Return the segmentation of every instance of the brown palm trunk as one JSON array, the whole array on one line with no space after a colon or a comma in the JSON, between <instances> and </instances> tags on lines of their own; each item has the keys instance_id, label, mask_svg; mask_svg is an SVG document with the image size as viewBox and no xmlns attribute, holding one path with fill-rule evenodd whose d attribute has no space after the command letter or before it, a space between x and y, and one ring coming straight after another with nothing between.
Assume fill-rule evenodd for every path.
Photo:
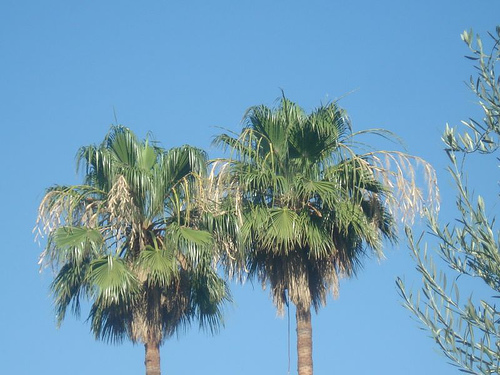
<instances>
[{"instance_id":1,"label":"brown palm trunk","mask_svg":"<svg viewBox=\"0 0 500 375\"><path fill-rule=\"evenodd\" d=\"M145 343L145 357L146 375L161 375L160 361L160 357L159 344L155 343Z\"/></svg>"},{"instance_id":2,"label":"brown palm trunk","mask_svg":"<svg viewBox=\"0 0 500 375\"><path fill-rule=\"evenodd\" d=\"M297 344L298 366L298 375L313 375L312 346L312 336L311 313L309 307L305 308L297 306L296 311L297 333Z\"/></svg>"}]
</instances>

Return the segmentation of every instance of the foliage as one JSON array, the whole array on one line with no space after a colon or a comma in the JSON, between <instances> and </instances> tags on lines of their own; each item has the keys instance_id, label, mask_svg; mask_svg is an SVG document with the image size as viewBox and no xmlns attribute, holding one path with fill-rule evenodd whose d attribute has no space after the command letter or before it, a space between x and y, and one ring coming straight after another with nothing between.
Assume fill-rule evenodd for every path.
<instances>
[{"instance_id":1,"label":"foliage","mask_svg":"<svg viewBox=\"0 0 500 375\"><path fill-rule=\"evenodd\" d=\"M400 166L411 166L412 157L401 153L376 152L354 153L352 146L357 133L352 133L348 117L334 102L323 106L308 114L284 96L276 109L260 106L250 108L245 116L245 126L240 135L221 134L214 142L231 151L231 157L220 167L217 182L231 191L222 197L234 199L236 224L241 234L237 244L244 250L230 259L242 262L239 266L266 284L270 284L274 303L280 312L288 298L295 304L308 309L312 304L316 309L325 303L328 290L337 293L339 277L351 275L356 271L366 253L366 247L371 248L378 256L382 256L382 236L395 241L393 211L395 197L391 188L397 185L402 193L398 198L402 208L415 209L420 207L421 192L415 188L413 169ZM400 167L393 170L385 168L390 160ZM420 160L433 179L433 169ZM387 132L379 130L379 134L388 136Z\"/></svg>"},{"instance_id":2,"label":"foliage","mask_svg":"<svg viewBox=\"0 0 500 375\"><path fill-rule=\"evenodd\" d=\"M467 58L477 62L478 77L470 79L470 88L477 97L484 114L482 122L471 119L463 123L465 130L461 133L447 125L443 138L451 164L448 169L456 185L457 191L456 202L458 213L455 225L441 225L434 214L428 214L429 231L439 242L438 254L457 275L457 280L448 287L446 276L443 272L436 273L437 267L431 256L427 255L426 246L421 246L422 238L415 239L411 229L407 228L409 244L417 263L417 269L422 275L423 282L422 295L415 296L406 289L402 280L398 279L397 284L407 307L423 323L446 356L464 372L475 374L500 374L500 313L493 299L500 297L500 273L499 232L496 228L494 219L489 219L483 198L479 195L475 198L469 187L466 175L466 157L471 154L494 155L500 145L500 79L495 70L500 60L500 27L496 27L496 35L491 35L493 42L492 53L486 53L479 35L473 38L472 32L464 32L461 36L473 54ZM475 278L482 281L489 289L490 298L477 301L471 296L466 303L461 303L458 276Z\"/></svg>"},{"instance_id":3,"label":"foliage","mask_svg":"<svg viewBox=\"0 0 500 375\"><path fill-rule=\"evenodd\" d=\"M308 114L300 107L283 96L276 109L263 106L250 107L244 118L244 127L240 134L220 134L214 142L231 152L229 159L214 161L211 186L214 212L219 210L231 235L221 237L228 250L224 261L231 273L258 279L264 287L269 286L273 301L279 313L290 301L296 306L298 355L298 374L312 374L312 346L311 307L317 310L325 304L329 293L337 296L339 278L353 276L360 267L364 257L371 253L381 258L383 240L396 241L396 207L402 212L401 218L409 220L424 207L423 192L416 186L414 162L422 164L428 183L429 203L438 205L434 171L424 160L399 152L371 151L358 152L367 147L355 141L366 132L392 139L392 133L378 129L353 134L347 114L334 102L321 106Z\"/></svg>"},{"instance_id":4,"label":"foliage","mask_svg":"<svg viewBox=\"0 0 500 375\"><path fill-rule=\"evenodd\" d=\"M68 308L79 316L82 299L92 302L88 319L96 338L116 342L126 338L132 341L159 345L181 327L195 320L210 330L217 330L222 320L222 304L229 299L226 283L216 274L213 239L206 227L206 221L199 211L197 201L198 180L206 174L206 154L201 150L188 146L165 150L148 139L142 142L127 128L115 125L99 146L93 145L81 148L77 154L78 167L84 171L84 184L75 186L54 186L48 189L40 205L37 226L40 234L47 235L47 245L40 258L41 266L50 265L56 273L51 286L59 324L65 318Z\"/></svg>"}]
</instances>

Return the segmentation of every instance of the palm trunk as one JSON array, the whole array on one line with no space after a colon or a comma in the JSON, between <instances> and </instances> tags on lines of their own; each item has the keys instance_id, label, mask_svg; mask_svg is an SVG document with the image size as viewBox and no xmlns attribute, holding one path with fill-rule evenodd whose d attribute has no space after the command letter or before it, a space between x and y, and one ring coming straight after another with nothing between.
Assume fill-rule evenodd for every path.
<instances>
[{"instance_id":1,"label":"palm trunk","mask_svg":"<svg viewBox=\"0 0 500 375\"><path fill-rule=\"evenodd\" d=\"M311 316L310 307L305 308L297 306L296 309L297 335L297 345L298 367L298 375L313 375L312 346L312 333Z\"/></svg>"},{"instance_id":2,"label":"palm trunk","mask_svg":"<svg viewBox=\"0 0 500 375\"><path fill-rule=\"evenodd\" d=\"M145 359L146 375L161 375L160 361L160 357L159 344L151 342L145 344Z\"/></svg>"}]
</instances>

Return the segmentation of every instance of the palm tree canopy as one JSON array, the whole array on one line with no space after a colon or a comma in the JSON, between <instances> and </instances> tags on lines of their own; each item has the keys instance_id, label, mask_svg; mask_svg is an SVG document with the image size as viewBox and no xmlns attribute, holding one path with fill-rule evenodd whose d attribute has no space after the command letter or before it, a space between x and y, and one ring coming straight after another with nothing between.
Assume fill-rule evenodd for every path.
<instances>
[{"instance_id":1,"label":"palm tree canopy","mask_svg":"<svg viewBox=\"0 0 500 375\"><path fill-rule=\"evenodd\" d=\"M390 172L382 167L378 156L371 152L360 154L353 152L353 135L347 115L336 103L329 103L308 114L297 105L284 97L277 108L258 106L250 108L244 118L244 127L240 135L222 134L215 139L215 143L230 151L231 155L220 174L218 184L223 179L230 192L223 199L233 199L239 219L234 225L241 228L240 247L244 249L242 259L251 276L255 276L265 284L270 284L274 302L280 311L289 298L295 305L307 308L312 305L317 309L326 302L327 291L337 292L339 277L353 275L370 249L378 256L382 256L382 242L384 238L390 241L396 241L395 219L389 203L394 200L393 190L382 176L391 177ZM411 186L415 182L405 180L398 172L391 175ZM398 154L404 161L404 154ZM415 201L408 201L411 207Z\"/></svg>"},{"instance_id":2,"label":"palm tree canopy","mask_svg":"<svg viewBox=\"0 0 500 375\"><path fill-rule=\"evenodd\" d=\"M39 208L38 229L47 235L47 244L40 261L53 267L56 274L51 286L59 322L63 321L68 307L79 316L81 300L86 299L92 302L89 317L91 328L97 338L113 341L129 338L133 341L161 343L183 325L198 320L202 326L215 331L222 322L222 306L229 298L226 282L218 276L214 265L213 238L205 228L196 203L199 178L206 174L206 153L196 148L185 146L165 150L149 139L140 142L131 130L121 126L114 126L101 144L81 148L77 155L77 166L84 171L84 184L76 186L54 186L48 189Z\"/></svg>"}]
</instances>

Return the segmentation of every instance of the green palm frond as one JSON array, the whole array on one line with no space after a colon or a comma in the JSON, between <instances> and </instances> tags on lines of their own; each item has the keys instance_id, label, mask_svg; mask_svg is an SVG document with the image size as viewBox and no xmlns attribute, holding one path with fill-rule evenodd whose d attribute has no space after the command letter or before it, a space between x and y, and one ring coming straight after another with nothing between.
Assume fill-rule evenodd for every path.
<instances>
[{"instance_id":1,"label":"green palm frond","mask_svg":"<svg viewBox=\"0 0 500 375\"><path fill-rule=\"evenodd\" d=\"M54 241L56 246L61 248L72 247L76 247L82 250L91 244L95 244L97 246L102 246L104 241L101 233L97 230L92 228L80 227L60 227L55 231L54 236Z\"/></svg>"},{"instance_id":2,"label":"green palm frond","mask_svg":"<svg viewBox=\"0 0 500 375\"><path fill-rule=\"evenodd\" d=\"M259 214L261 215L265 213L266 220L261 222L260 226L256 228L255 236L259 242L261 242L263 247L278 254L285 253L285 254L294 249L300 244L300 238L297 237L301 234L298 221L299 217L296 212L287 208L275 208L268 211L259 210Z\"/></svg>"},{"instance_id":3,"label":"green palm frond","mask_svg":"<svg viewBox=\"0 0 500 375\"><path fill-rule=\"evenodd\" d=\"M86 274L86 281L92 291L94 303L92 305L89 315L92 330L96 338L112 342L119 342L126 337L131 315L136 301L139 296L140 288L138 281L132 272L122 259L109 255L92 261L90 264Z\"/></svg>"},{"instance_id":4,"label":"green palm frond","mask_svg":"<svg viewBox=\"0 0 500 375\"><path fill-rule=\"evenodd\" d=\"M78 317L80 314L80 298L86 298L89 291L89 286L86 280L86 274L89 264L89 259L87 258L79 262L69 262L63 265L52 282L50 288L53 296L56 313L57 324L60 326L66 315L67 308L71 305L72 312Z\"/></svg>"},{"instance_id":5,"label":"green palm frond","mask_svg":"<svg viewBox=\"0 0 500 375\"><path fill-rule=\"evenodd\" d=\"M179 227L179 234L182 239L187 242L193 243L199 245L208 245L212 243L212 237L210 233L206 231L199 230L188 227Z\"/></svg>"},{"instance_id":6,"label":"green palm frond","mask_svg":"<svg viewBox=\"0 0 500 375\"><path fill-rule=\"evenodd\" d=\"M306 211L302 211L299 219L302 237L301 240L301 246L308 249L308 255L311 259L311 261L318 260L319 263L326 258L327 259L335 255L337 251L335 245L334 239L332 237L328 223Z\"/></svg>"},{"instance_id":7,"label":"green palm frond","mask_svg":"<svg viewBox=\"0 0 500 375\"><path fill-rule=\"evenodd\" d=\"M213 241L211 233L207 231L192 228L185 226L180 226L173 222L167 229L165 235L168 239L165 246L175 249L175 253L182 258L181 265L184 269L189 269L196 268L201 263L211 263L215 257L212 251Z\"/></svg>"},{"instance_id":8,"label":"green palm frond","mask_svg":"<svg viewBox=\"0 0 500 375\"><path fill-rule=\"evenodd\" d=\"M50 241L53 241L53 246L58 249L56 256L61 260L78 264L82 263L84 259L96 257L103 254L102 249L104 245L104 240L102 234L98 230L84 227L59 227L53 234Z\"/></svg>"},{"instance_id":9,"label":"green palm frond","mask_svg":"<svg viewBox=\"0 0 500 375\"><path fill-rule=\"evenodd\" d=\"M153 147L149 146L149 142L146 140L142 147L139 149L137 161L137 167L144 171L149 171L153 168L157 161L158 155L157 149Z\"/></svg>"},{"instance_id":10,"label":"green palm frond","mask_svg":"<svg viewBox=\"0 0 500 375\"><path fill-rule=\"evenodd\" d=\"M199 149L189 146L181 146L183 147L173 148L167 151L162 157L162 169L165 174L165 178L169 186L173 186L176 182L192 172L198 175L204 175L206 171L207 156L205 152Z\"/></svg>"},{"instance_id":11,"label":"green palm frond","mask_svg":"<svg viewBox=\"0 0 500 375\"><path fill-rule=\"evenodd\" d=\"M141 253L138 260L138 266L142 275L146 278L146 281L149 286L156 286L163 287L167 286L178 273L177 262L172 251L151 246L147 246Z\"/></svg>"},{"instance_id":12,"label":"green palm frond","mask_svg":"<svg viewBox=\"0 0 500 375\"><path fill-rule=\"evenodd\" d=\"M138 281L123 259L115 257L111 255L109 255L96 259L90 263L86 276L86 280L96 291L96 299L99 300L99 305L108 306L115 304L131 304L139 290Z\"/></svg>"},{"instance_id":13,"label":"green palm frond","mask_svg":"<svg viewBox=\"0 0 500 375\"><path fill-rule=\"evenodd\" d=\"M118 167L122 164L130 166L136 165L140 147L140 143L134 134L126 128L122 126L116 126L118 127L113 127L103 143L103 146L105 143L105 149L110 150L113 158L118 162Z\"/></svg>"}]
</instances>

